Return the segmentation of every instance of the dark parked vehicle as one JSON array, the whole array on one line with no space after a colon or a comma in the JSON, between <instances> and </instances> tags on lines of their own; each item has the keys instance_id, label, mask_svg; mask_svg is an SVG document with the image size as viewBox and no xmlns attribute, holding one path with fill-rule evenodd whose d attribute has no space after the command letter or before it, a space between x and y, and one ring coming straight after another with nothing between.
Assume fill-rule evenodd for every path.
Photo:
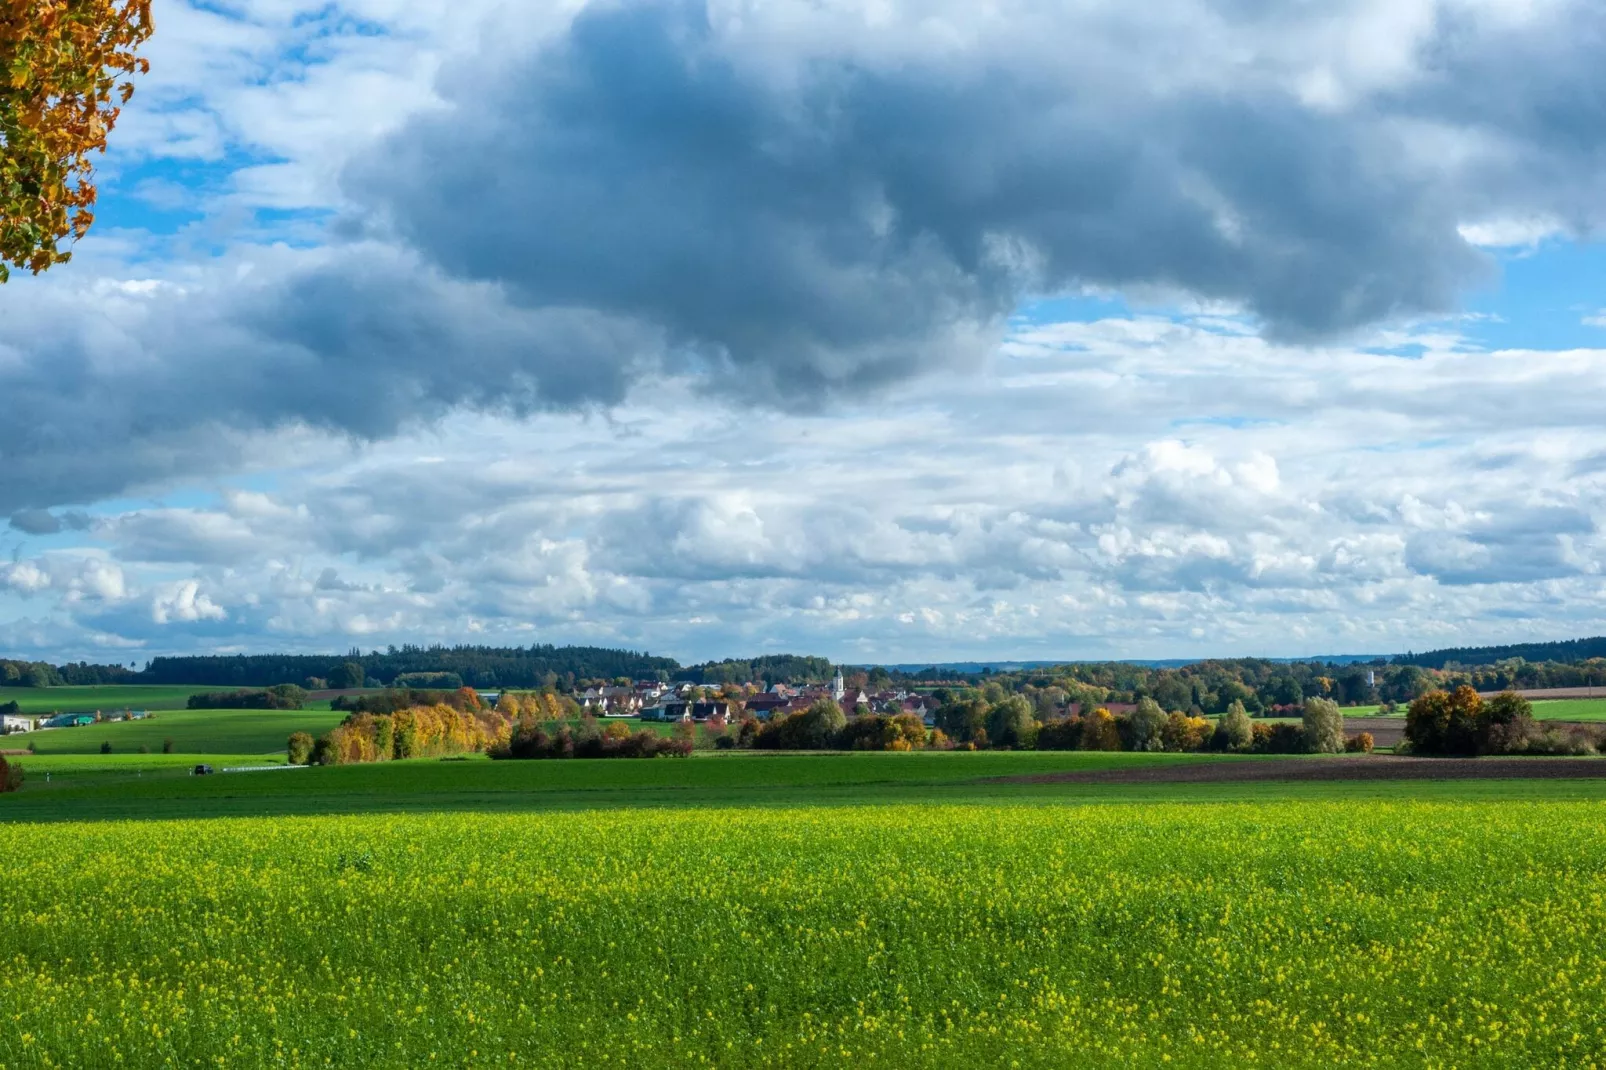
<instances>
[{"instance_id":1,"label":"dark parked vehicle","mask_svg":"<svg viewBox=\"0 0 1606 1070\"><path fill-rule=\"evenodd\" d=\"M203 775L214 774L214 768L208 764L199 764L194 767L193 774L198 776Z\"/></svg>"}]
</instances>

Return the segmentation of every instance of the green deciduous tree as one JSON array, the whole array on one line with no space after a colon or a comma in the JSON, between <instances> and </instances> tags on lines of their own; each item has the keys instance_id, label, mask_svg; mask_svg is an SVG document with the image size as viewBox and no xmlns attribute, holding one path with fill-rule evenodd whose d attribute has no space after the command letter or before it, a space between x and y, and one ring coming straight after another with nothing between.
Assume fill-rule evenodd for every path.
<instances>
[{"instance_id":1,"label":"green deciduous tree","mask_svg":"<svg viewBox=\"0 0 1606 1070\"><path fill-rule=\"evenodd\" d=\"M1315 753L1343 753L1345 744L1344 717L1335 701L1323 698L1310 698L1305 701L1303 712L1303 731L1308 749Z\"/></svg>"}]
</instances>

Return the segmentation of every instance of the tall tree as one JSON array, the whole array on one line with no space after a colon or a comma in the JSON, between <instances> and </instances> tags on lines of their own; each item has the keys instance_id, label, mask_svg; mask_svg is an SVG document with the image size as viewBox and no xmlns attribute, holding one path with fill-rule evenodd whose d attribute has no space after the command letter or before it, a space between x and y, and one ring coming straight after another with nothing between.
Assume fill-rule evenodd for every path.
<instances>
[{"instance_id":1,"label":"tall tree","mask_svg":"<svg viewBox=\"0 0 1606 1070\"><path fill-rule=\"evenodd\" d=\"M61 243L83 237L92 223L96 197L90 153L105 151L108 135L133 91L132 75L148 71L148 62L134 54L151 33L150 0L0 0L0 282L9 277L9 264L37 273L71 258Z\"/></svg>"}]
</instances>

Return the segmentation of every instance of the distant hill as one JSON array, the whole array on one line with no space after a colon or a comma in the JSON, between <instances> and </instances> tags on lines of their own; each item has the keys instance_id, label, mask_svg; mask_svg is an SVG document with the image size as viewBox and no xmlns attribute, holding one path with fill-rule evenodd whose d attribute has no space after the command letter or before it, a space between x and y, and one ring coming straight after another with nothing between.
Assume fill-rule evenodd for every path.
<instances>
[{"instance_id":1,"label":"distant hill","mask_svg":"<svg viewBox=\"0 0 1606 1070\"><path fill-rule=\"evenodd\" d=\"M1531 662L1552 661L1562 663L1572 663L1606 656L1606 636L1557 641L1491 646L1441 649L1418 654L1410 653L1393 658L1395 664L1409 664L1426 668L1441 669L1450 664L1469 666L1480 665L1491 665L1499 661L1516 658Z\"/></svg>"}]
</instances>

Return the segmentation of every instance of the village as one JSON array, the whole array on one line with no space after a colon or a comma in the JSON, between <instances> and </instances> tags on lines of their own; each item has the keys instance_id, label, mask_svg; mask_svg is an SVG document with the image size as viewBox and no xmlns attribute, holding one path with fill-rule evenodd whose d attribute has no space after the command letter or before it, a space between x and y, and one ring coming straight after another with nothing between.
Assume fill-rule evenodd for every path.
<instances>
[{"instance_id":1,"label":"village","mask_svg":"<svg viewBox=\"0 0 1606 1070\"><path fill-rule=\"evenodd\" d=\"M765 688L760 684L724 685L717 688L688 683L671 685L644 680L631 684L588 688L575 696L583 710L607 718L636 718L651 722L733 720L745 712L766 720L805 710L814 702L829 698L847 713L916 714L928 725L934 724L937 704L931 697L899 688L870 691L862 686L848 684L839 670L828 685L794 686L778 683Z\"/></svg>"}]
</instances>

